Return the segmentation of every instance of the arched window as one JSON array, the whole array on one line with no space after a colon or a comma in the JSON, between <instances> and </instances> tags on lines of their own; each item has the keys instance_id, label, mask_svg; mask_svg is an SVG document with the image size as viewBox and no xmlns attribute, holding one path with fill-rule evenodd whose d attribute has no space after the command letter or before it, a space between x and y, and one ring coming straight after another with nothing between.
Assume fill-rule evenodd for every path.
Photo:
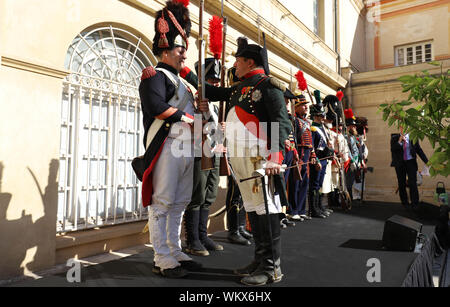
<instances>
[{"instance_id":1,"label":"arched window","mask_svg":"<svg viewBox=\"0 0 450 307\"><path fill-rule=\"evenodd\" d=\"M57 232L64 232L145 219L147 214L141 203L141 188L131 166L132 158L143 154L144 150L142 142L142 117L138 89L142 68L152 65L149 56L155 59L150 49L141 38L126 30L111 26L96 28L79 34L73 41L68 50L65 63L66 69L70 71L63 84L61 121L60 164L58 199Z\"/></svg>"}]
</instances>

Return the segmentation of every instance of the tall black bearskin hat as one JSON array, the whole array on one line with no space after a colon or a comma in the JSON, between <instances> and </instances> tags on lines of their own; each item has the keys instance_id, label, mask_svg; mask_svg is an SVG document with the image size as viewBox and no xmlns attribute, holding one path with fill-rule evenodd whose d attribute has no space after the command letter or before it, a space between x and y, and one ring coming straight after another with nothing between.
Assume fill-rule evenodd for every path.
<instances>
[{"instance_id":1,"label":"tall black bearskin hat","mask_svg":"<svg viewBox=\"0 0 450 307\"><path fill-rule=\"evenodd\" d=\"M327 110L325 115L326 119L333 121L333 125L340 124L336 123L336 119L340 122L341 122L341 114L342 114L340 106L338 97L334 95L328 95L324 98L323 103Z\"/></svg>"},{"instance_id":2,"label":"tall black bearskin hat","mask_svg":"<svg viewBox=\"0 0 450 307\"><path fill-rule=\"evenodd\" d=\"M249 44L247 38L243 37L238 37L237 42L238 48L236 52L235 57L240 57L252 59L254 60L256 65L263 67L266 74L268 75L270 72L268 61L267 49L260 46L256 44Z\"/></svg>"},{"instance_id":3,"label":"tall black bearskin hat","mask_svg":"<svg viewBox=\"0 0 450 307\"><path fill-rule=\"evenodd\" d=\"M367 133L369 131L368 124L368 119L365 117L356 117L356 121L357 131L359 135L363 135Z\"/></svg>"},{"instance_id":4,"label":"tall black bearskin hat","mask_svg":"<svg viewBox=\"0 0 450 307\"><path fill-rule=\"evenodd\" d=\"M166 2L166 7L157 12L155 20L155 35L153 41L153 46L152 50L155 56L160 56L164 50L171 50L176 47L181 46L188 48L188 40L191 30L191 23L189 11L187 7L189 3L189 0L172 0Z\"/></svg>"},{"instance_id":5,"label":"tall black bearskin hat","mask_svg":"<svg viewBox=\"0 0 450 307\"><path fill-rule=\"evenodd\" d=\"M221 78L221 65L220 61L214 58L206 58L205 61L205 80L207 79L211 79L220 80ZM197 61L194 65L197 73L198 75L198 63Z\"/></svg>"}]
</instances>

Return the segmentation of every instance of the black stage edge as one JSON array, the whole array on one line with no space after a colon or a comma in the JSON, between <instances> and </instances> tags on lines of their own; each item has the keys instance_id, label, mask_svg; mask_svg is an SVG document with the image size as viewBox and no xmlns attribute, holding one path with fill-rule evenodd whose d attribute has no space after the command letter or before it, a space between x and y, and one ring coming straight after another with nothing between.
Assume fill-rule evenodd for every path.
<instances>
[{"instance_id":1,"label":"black stage edge","mask_svg":"<svg viewBox=\"0 0 450 307\"><path fill-rule=\"evenodd\" d=\"M435 249L433 236L435 221L418 217L415 213L397 204L369 202L361 204L356 202L350 212L344 212L338 209L327 219L314 219L310 221L298 222L296 226L282 229L282 269L284 276L282 282L256 288L249 288L239 283L240 278L233 275L232 270L246 265L252 261L254 246L241 246L228 243L225 232L215 233L212 238L224 245L224 251L213 252L207 257L192 257L197 261L201 262L204 268L198 272L194 272L182 279L166 279L152 273L152 249L115 261L85 267L81 268L81 283L68 283L65 273L49 276L37 280L20 282L9 286L18 287L153 287L151 293L169 293L170 300L179 301L184 294L188 300L190 294L214 294L214 300L223 300L223 293L252 293L253 299L258 295L260 304L269 291L272 301L293 291L289 288L298 287L392 287L429 285L430 281L425 271L429 270ZM392 251L383 250L381 243L385 221L394 215L398 215L412 219L423 224L422 230L428 240L421 253ZM379 263L379 275L374 271ZM243 302L250 302L247 296Z\"/></svg>"}]
</instances>

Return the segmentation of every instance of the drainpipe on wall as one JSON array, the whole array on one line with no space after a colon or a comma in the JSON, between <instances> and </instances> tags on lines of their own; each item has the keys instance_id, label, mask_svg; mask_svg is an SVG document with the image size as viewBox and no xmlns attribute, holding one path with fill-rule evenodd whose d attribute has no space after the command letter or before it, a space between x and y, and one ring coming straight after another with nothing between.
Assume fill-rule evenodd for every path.
<instances>
[{"instance_id":1,"label":"drainpipe on wall","mask_svg":"<svg viewBox=\"0 0 450 307\"><path fill-rule=\"evenodd\" d=\"M341 75L341 59L340 54L338 48L338 39L339 35L338 20L338 6L337 1L339 0L334 0L334 13L335 31L335 51L338 55L337 61L338 67L338 74Z\"/></svg>"}]
</instances>

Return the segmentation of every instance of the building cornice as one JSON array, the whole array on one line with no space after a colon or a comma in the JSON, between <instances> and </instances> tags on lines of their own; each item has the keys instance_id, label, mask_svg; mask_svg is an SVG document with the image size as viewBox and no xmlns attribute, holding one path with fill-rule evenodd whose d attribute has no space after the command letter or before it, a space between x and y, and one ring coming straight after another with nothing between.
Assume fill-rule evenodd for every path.
<instances>
[{"instance_id":1,"label":"building cornice","mask_svg":"<svg viewBox=\"0 0 450 307\"><path fill-rule=\"evenodd\" d=\"M267 34L266 39L268 50L276 54L294 66L300 66L303 71L331 88L346 87L347 81L336 72L327 66L319 59L291 39L283 32L262 17L240 0L229 0L224 3L224 14L228 19L228 24L236 30L254 41L259 41L260 33L263 32ZM221 15L221 1L210 1L205 9L209 14ZM199 0L191 0L191 4L199 5Z\"/></svg>"},{"instance_id":2,"label":"building cornice","mask_svg":"<svg viewBox=\"0 0 450 307\"><path fill-rule=\"evenodd\" d=\"M21 70L30 72L47 76L53 77L59 79L64 79L69 73L68 71L55 68L34 63L27 61L6 56L1 56L1 65L3 66Z\"/></svg>"},{"instance_id":3,"label":"building cornice","mask_svg":"<svg viewBox=\"0 0 450 307\"><path fill-rule=\"evenodd\" d=\"M224 14L228 19L228 25L254 41L258 41L261 31L267 34L266 38L268 49L290 63L294 66L300 66L303 71L331 88L346 87L347 81L336 72L328 67L319 59L291 39L284 33L269 22L264 19L240 0L227 0L224 4ZM152 7L145 0L119 0L153 16L165 5L164 1L158 0L152 1ZM212 15L221 15L221 1L208 1L204 11ZM194 37L198 36L198 13L191 7L191 19L193 27L190 35ZM230 36L227 39L227 51L236 46L235 39ZM199 0L191 0L191 5L199 6ZM326 51L335 54L327 45ZM297 19L297 25L302 28Z\"/></svg>"}]
</instances>

